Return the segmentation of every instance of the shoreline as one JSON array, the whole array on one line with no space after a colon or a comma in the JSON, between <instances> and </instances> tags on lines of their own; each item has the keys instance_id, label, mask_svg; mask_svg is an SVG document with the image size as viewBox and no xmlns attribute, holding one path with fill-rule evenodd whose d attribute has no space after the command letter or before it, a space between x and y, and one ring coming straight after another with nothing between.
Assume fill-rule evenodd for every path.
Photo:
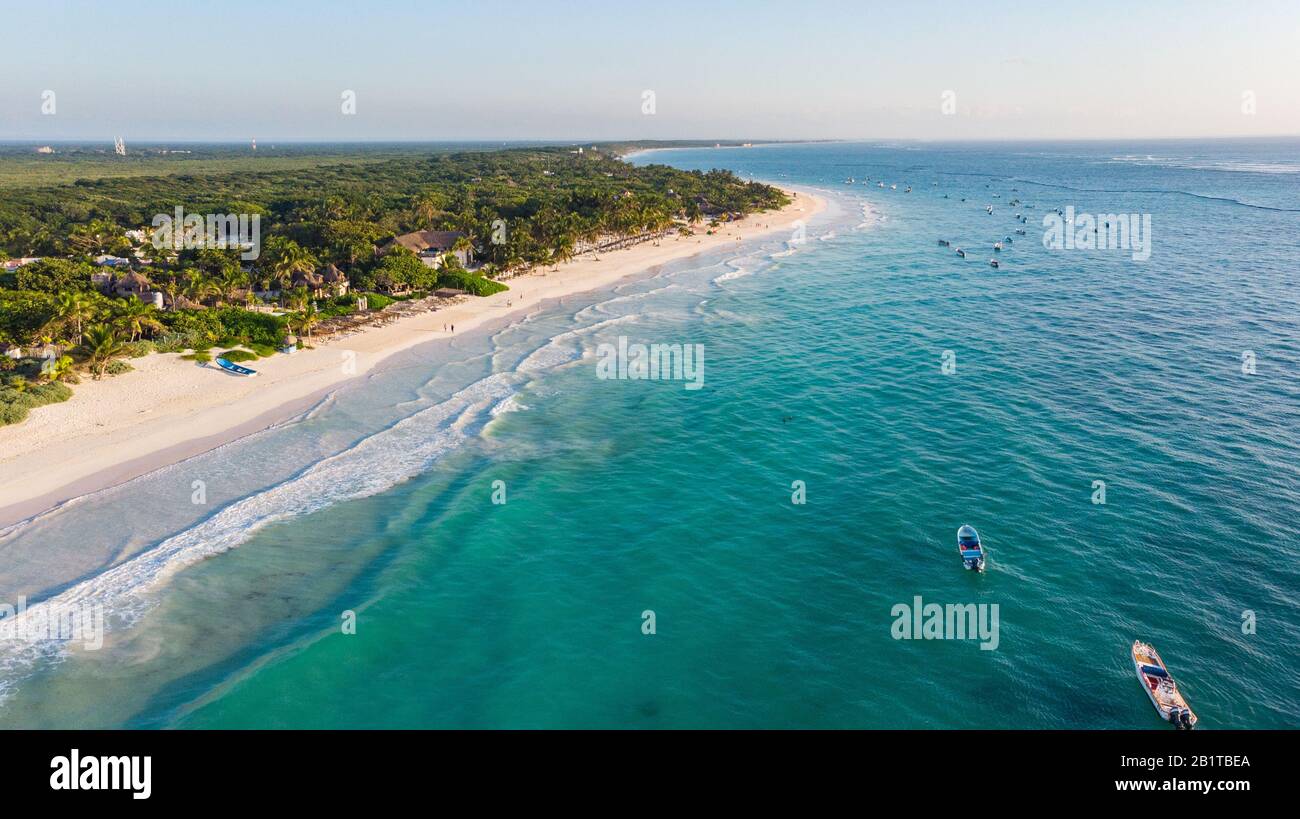
<instances>
[{"instance_id":1,"label":"shoreline","mask_svg":"<svg viewBox=\"0 0 1300 819\"><path fill-rule=\"evenodd\" d=\"M493 321L514 320L546 301L600 289L664 263L681 260L734 243L789 230L795 222L812 217L828 206L823 196L783 188L793 201L785 208L722 224L714 235L675 236L597 255L584 256L554 267L542 267L508 280L509 291L454 304L436 311L402 317L386 325L369 327L349 337L317 342L318 346L290 355L278 354L250 363L259 376L245 378L181 359L179 354L155 353L129 361L136 370L99 381L84 379L67 402L35 408L23 423L0 428L0 498L0 528L10 527L47 512L72 499L106 489L211 450L301 414L340 386L361 377L390 356L425 342L450 338Z\"/></svg>"}]
</instances>

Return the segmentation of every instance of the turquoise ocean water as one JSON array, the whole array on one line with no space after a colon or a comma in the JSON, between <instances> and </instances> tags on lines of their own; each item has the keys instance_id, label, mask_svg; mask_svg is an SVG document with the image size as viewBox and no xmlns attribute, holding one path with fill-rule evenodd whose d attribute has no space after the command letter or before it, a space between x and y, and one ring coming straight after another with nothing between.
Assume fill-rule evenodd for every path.
<instances>
[{"instance_id":1,"label":"turquoise ocean water","mask_svg":"<svg viewBox=\"0 0 1300 819\"><path fill-rule=\"evenodd\" d=\"M1138 636L1159 648L1205 728L1300 728L1300 579L1295 542L1300 513L1300 287L1300 141L999 145L829 144L654 152L632 160L734 171L818 192L832 204L800 237L778 236L655 269L611 289L544 306L524 321L413 349L332 395L303 417L61 509L0 535L0 597L103 606L109 637L101 651L9 642L0 647L0 726L259 727L670 727L1163 728L1135 678L1127 652ZM1152 255L1043 247L1043 214L1070 205L1078 212L1151 214ZM628 342L702 344L705 383L597 379L597 347ZM998 647L982 651L977 640L895 640L893 608L924 602L998 605ZM963 571L953 541L962 522L978 527L990 552L986 574ZM993 241L1014 237L992 269ZM193 481L204 481L206 504L192 504ZM356 613L356 634L342 634L344 612ZM791 503L794 481L806 486L806 504ZM655 634L642 633L644 611L654 611ZM494 481L503 481L506 503L493 503ZM963 262L939 238L971 251Z\"/></svg>"}]
</instances>

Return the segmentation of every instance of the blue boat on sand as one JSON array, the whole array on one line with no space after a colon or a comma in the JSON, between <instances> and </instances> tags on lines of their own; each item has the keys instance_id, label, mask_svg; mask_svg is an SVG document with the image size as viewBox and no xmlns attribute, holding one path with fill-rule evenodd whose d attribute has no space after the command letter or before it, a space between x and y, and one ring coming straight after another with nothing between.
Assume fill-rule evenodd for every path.
<instances>
[{"instance_id":1,"label":"blue boat on sand","mask_svg":"<svg viewBox=\"0 0 1300 819\"><path fill-rule=\"evenodd\" d=\"M215 361L222 369L241 376L257 376L257 371L236 364L224 358L216 358Z\"/></svg>"}]
</instances>

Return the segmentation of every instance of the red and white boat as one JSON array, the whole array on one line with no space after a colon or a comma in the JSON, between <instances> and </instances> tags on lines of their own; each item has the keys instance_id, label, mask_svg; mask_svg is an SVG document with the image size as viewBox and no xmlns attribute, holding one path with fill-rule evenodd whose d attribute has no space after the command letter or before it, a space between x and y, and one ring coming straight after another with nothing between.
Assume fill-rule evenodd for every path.
<instances>
[{"instance_id":1,"label":"red and white boat","mask_svg":"<svg viewBox=\"0 0 1300 819\"><path fill-rule=\"evenodd\" d=\"M1154 706L1163 718L1181 730L1191 730L1199 720L1179 691L1176 684L1156 650L1149 644L1135 640L1132 647L1132 656L1136 672Z\"/></svg>"}]
</instances>

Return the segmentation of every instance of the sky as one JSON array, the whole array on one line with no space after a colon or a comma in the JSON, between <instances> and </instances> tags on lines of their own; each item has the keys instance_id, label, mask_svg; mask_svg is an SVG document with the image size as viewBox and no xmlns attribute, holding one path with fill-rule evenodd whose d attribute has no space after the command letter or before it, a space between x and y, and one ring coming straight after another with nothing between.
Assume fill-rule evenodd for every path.
<instances>
[{"instance_id":1,"label":"sky","mask_svg":"<svg viewBox=\"0 0 1300 819\"><path fill-rule=\"evenodd\" d=\"M248 0L72 2L0 0L0 140L246 140L273 141L731 139L1105 139L1300 134L1300 0L1088 2L1084 3L830 0L648 2L334 0Z\"/></svg>"}]
</instances>

